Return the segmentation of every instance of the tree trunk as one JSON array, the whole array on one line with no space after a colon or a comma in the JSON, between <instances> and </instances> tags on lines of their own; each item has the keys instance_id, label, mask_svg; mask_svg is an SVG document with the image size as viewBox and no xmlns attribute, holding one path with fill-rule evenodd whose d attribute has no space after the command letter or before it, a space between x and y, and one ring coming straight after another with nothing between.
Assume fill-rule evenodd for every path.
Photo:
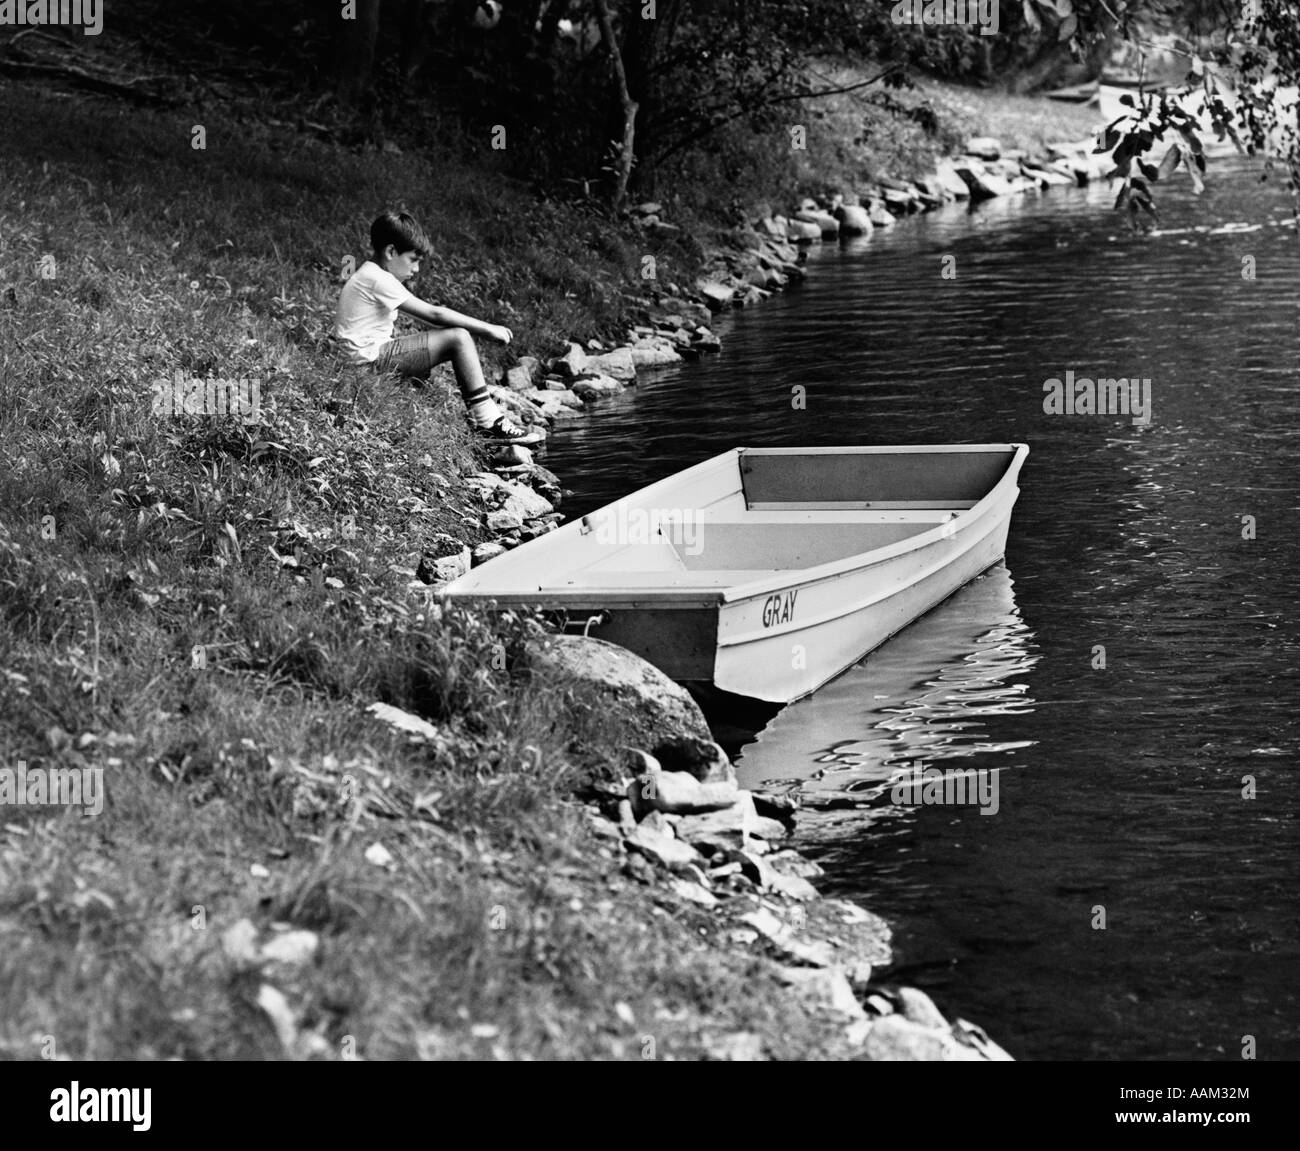
<instances>
[{"instance_id":1,"label":"tree trunk","mask_svg":"<svg viewBox=\"0 0 1300 1151\"><path fill-rule=\"evenodd\" d=\"M635 156L635 122L639 104L630 95L621 52L615 34L611 15L607 0L595 0L602 35L611 58L623 114L623 135L619 163L611 205L617 212L625 198Z\"/></svg>"},{"instance_id":2,"label":"tree trunk","mask_svg":"<svg viewBox=\"0 0 1300 1151\"><path fill-rule=\"evenodd\" d=\"M657 72L661 58L670 49L686 0L656 0L656 19L641 19L641 6L645 0L630 0L634 15L626 29L623 54L629 94L638 105L638 136L641 161L633 175L632 185L653 197L655 178L653 167L645 165L645 159L656 150L658 125L661 105L660 96L661 82Z\"/></svg>"},{"instance_id":3,"label":"tree trunk","mask_svg":"<svg viewBox=\"0 0 1300 1151\"><path fill-rule=\"evenodd\" d=\"M381 0L356 0L356 16L355 20L340 20L338 39L339 46L338 95L340 102L351 109L357 107L371 88L374 59L379 27Z\"/></svg>"}]
</instances>

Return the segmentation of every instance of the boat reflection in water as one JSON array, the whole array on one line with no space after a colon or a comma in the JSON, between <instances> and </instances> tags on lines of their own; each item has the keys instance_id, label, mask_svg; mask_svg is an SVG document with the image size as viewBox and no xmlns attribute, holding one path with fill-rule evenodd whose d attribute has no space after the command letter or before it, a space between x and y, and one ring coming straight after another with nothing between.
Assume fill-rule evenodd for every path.
<instances>
[{"instance_id":1,"label":"boat reflection in water","mask_svg":"<svg viewBox=\"0 0 1300 1151\"><path fill-rule=\"evenodd\" d=\"M810 806L820 806L837 793L871 809L871 817L908 812L889 803L890 779L914 768L962 769L1011 767L1008 756L1038 741L1003 738L1014 733L1014 721L999 720L1034 711L1028 676L1038 659L1031 630L1020 617L1008 568L1000 562L847 672L807 698L783 709L742 751L736 770L743 787L795 785Z\"/></svg>"}]
</instances>

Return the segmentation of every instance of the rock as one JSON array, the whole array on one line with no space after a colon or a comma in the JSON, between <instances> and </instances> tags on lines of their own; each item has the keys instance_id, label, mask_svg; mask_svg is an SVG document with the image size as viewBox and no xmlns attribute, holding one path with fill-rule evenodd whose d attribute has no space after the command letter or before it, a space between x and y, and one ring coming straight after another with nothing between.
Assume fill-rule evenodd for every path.
<instances>
[{"instance_id":1,"label":"rock","mask_svg":"<svg viewBox=\"0 0 1300 1151\"><path fill-rule=\"evenodd\" d=\"M737 802L738 789L734 779L726 782L702 783L686 772L659 771L642 774L629 784L628 795L636 811L638 808L673 814L696 814L726 809Z\"/></svg>"},{"instance_id":2,"label":"rock","mask_svg":"<svg viewBox=\"0 0 1300 1151\"><path fill-rule=\"evenodd\" d=\"M263 983L259 988L256 1003L270 1019L280 1043L285 1052L291 1054L296 1046L297 1036L297 1019L285 995L276 987Z\"/></svg>"},{"instance_id":3,"label":"rock","mask_svg":"<svg viewBox=\"0 0 1300 1151\"><path fill-rule=\"evenodd\" d=\"M970 198L970 190L952 162L947 160L940 160L936 166L934 181L940 188L955 198L962 199Z\"/></svg>"},{"instance_id":4,"label":"rock","mask_svg":"<svg viewBox=\"0 0 1300 1151\"><path fill-rule=\"evenodd\" d=\"M739 921L751 927L777 949L780 953L801 963L816 967L831 967L834 963L834 955L831 945L823 940L809 941L796 938L794 930L780 918L764 907L760 907L757 911L741 916Z\"/></svg>"},{"instance_id":5,"label":"rock","mask_svg":"<svg viewBox=\"0 0 1300 1151\"><path fill-rule=\"evenodd\" d=\"M584 376L574 381L571 389L575 395L585 402L599 399L618 394L624 390L624 386L617 380L607 376L600 375L590 377Z\"/></svg>"},{"instance_id":6,"label":"rock","mask_svg":"<svg viewBox=\"0 0 1300 1151\"><path fill-rule=\"evenodd\" d=\"M685 772L702 782L724 782L735 783L736 778L734 769L724 750L711 739L703 739L675 734L657 741L653 746L652 755L664 772Z\"/></svg>"},{"instance_id":7,"label":"rock","mask_svg":"<svg viewBox=\"0 0 1300 1151\"><path fill-rule=\"evenodd\" d=\"M528 660L534 673L548 679L562 679L581 689L587 700L596 704L602 720L600 731L611 747L653 747L670 734L710 741L710 732L701 710L689 693L643 659L614 644L591 637L554 636L546 646L530 646Z\"/></svg>"},{"instance_id":8,"label":"rock","mask_svg":"<svg viewBox=\"0 0 1300 1151\"><path fill-rule=\"evenodd\" d=\"M702 1040L709 1059L721 1061L762 1061L764 1056L762 1039L758 1034L751 1032L739 1032L717 1038L706 1038Z\"/></svg>"},{"instance_id":9,"label":"rock","mask_svg":"<svg viewBox=\"0 0 1300 1151\"><path fill-rule=\"evenodd\" d=\"M650 828L643 822L625 836L624 845L631 851L635 851L657 864L670 869L680 869L698 861L700 857L693 847L675 838L668 832Z\"/></svg>"},{"instance_id":10,"label":"rock","mask_svg":"<svg viewBox=\"0 0 1300 1151\"><path fill-rule=\"evenodd\" d=\"M617 805L618 826L625 832L631 832L637 825L633 808L628 800L622 798Z\"/></svg>"},{"instance_id":11,"label":"rock","mask_svg":"<svg viewBox=\"0 0 1300 1151\"><path fill-rule=\"evenodd\" d=\"M916 988L900 987L896 992L899 1008L898 1013L912 1022L925 1027L947 1029L949 1025L928 995Z\"/></svg>"},{"instance_id":12,"label":"rock","mask_svg":"<svg viewBox=\"0 0 1300 1151\"><path fill-rule=\"evenodd\" d=\"M277 935L264 944L261 951L261 956L263 960L295 965L308 963L315 955L319 942L318 936L313 932L306 930L290 930Z\"/></svg>"},{"instance_id":13,"label":"rock","mask_svg":"<svg viewBox=\"0 0 1300 1151\"><path fill-rule=\"evenodd\" d=\"M748 791L737 791L737 799L734 804L724 809L704 814L681 816L677 826L679 837L691 843L717 848L745 847L750 836L772 841L786 836L786 829L778 822L758 816L754 809L752 797Z\"/></svg>"},{"instance_id":14,"label":"rock","mask_svg":"<svg viewBox=\"0 0 1300 1151\"><path fill-rule=\"evenodd\" d=\"M915 211L917 207L917 198L913 190L902 190L892 187L881 187L881 194L887 209L898 214L908 214Z\"/></svg>"},{"instance_id":15,"label":"rock","mask_svg":"<svg viewBox=\"0 0 1300 1151\"><path fill-rule=\"evenodd\" d=\"M1046 186L1066 186L1073 185L1075 181L1072 175L1066 175L1054 169L1036 167L1022 163L1020 169L1024 176Z\"/></svg>"},{"instance_id":16,"label":"rock","mask_svg":"<svg viewBox=\"0 0 1300 1151\"><path fill-rule=\"evenodd\" d=\"M498 479L496 499L500 501L500 508L518 516L521 521L549 514L554 511L554 505L527 485Z\"/></svg>"},{"instance_id":17,"label":"rock","mask_svg":"<svg viewBox=\"0 0 1300 1151\"><path fill-rule=\"evenodd\" d=\"M959 1043L974 1049L987 1061L1014 1061L1014 1057L990 1039L983 1029L958 1017L953 1024L951 1031L953 1038Z\"/></svg>"},{"instance_id":18,"label":"rock","mask_svg":"<svg viewBox=\"0 0 1300 1151\"><path fill-rule=\"evenodd\" d=\"M711 311L720 311L731 304L736 294L735 289L715 281L701 281L696 285Z\"/></svg>"},{"instance_id":19,"label":"rock","mask_svg":"<svg viewBox=\"0 0 1300 1151\"><path fill-rule=\"evenodd\" d=\"M928 1028L915 1023L895 1013L874 1021L863 1033L862 1045L865 1056L872 1061L981 1061L984 1057L974 1048L957 1041L948 1028Z\"/></svg>"},{"instance_id":20,"label":"rock","mask_svg":"<svg viewBox=\"0 0 1300 1151\"><path fill-rule=\"evenodd\" d=\"M757 226L762 232L771 237L784 239L787 234L787 229L783 216L780 222L771 217L766 217L757 222Z\"/></svg>"},{"instance_id":21,"label":"rock","mask_svg":"<svg viewBox=\"0 0 1300 1151\"><path fill-rule=\"evenodd\" d=\"M888 211L880 200L872 200L867 210L873 226L883 228L893 227L896 222L895 217Z\"/></svg>"},{"instance_id":22,"label":"rock","mask_svg":"<svg viewBox=\"0 0 1300 1151\"><path fill-rule=\"evenodd\" d=\"M965 149L967 154L983 160L993 161L999 159L1002 154L1002 144L997 138L982 136L977 136L969 139L966 144Z\"/></svg>"},{"instance_id":23,"label":"rock","mask_svg":"<svg viewBox=\"0 0 1300 1151\"><path fill-rule=\"evenodd\" d=\"M797 241L820 241L822 237L821 229L816 223L795 219L788 221L786 228L787 236Z\"/></svg>"},{"instance_id":24,"label":"rock","mask_svg":"<svg viewBox=\"0 0 1300 1151\"><path fill-rule=\"evenodd\" d=\"M395 861L393 856L381 842L375 842L364 851L364 858L373 865L384 868L391 868L395 866Z\"/></svg>"},{"instance_id":25,"label":"rock","mask_svg":"<svg viewBox=\"0 0 1300 1151\"><path fill-rule=\"evenodd\" d=\"M816 225L820 230L821 237L830 237L839 236L839 220L830 214L820 210L801 209L795 216L795 220Z\"/></svg>"},{"instance_id":26,"label":"rock","mask_svg":"<svg viewBox=\"0 0 1300 1151\"><path fill-rule=\"evenodd\" d=\"M960 160L954 165L958 174L967 183L972 199L979 200L1010 194L1013 189L1002 177L990 172L976 159Z\"/></svg>"},{"instance_id":27,"label":"rock","mask_svg":"<svg viewBox=\"0 0 1300 1151\"><path fill-rule=\"evenodd\" d=\"M837 1014L853 1019L865 1019L866 1015L844 973L838 969L800 968L785 967L778 970L778 978L787 985L793 987L800 998L812 1006L826 1008Z\"/></svg>"},{"instance_id":28,"label":"rock","mask_svg":"<svg viewBox=\"0 0 1300 1151\"><path fill-rule=\"evenodd\" d=\"M419 739L432 742L438 739L437 727L421 717L390 704L375 701L365 709L378 720Z\"/></svg>"},{"instance_id":29,"label":"rock","mask_svg":"<svg viewBox=\"0 0 1300 1151\"><path fill-rule=\"evenodd\" d=\"M836 214L840 222L840 229L843 234L863 234L871 232L874 226L867 210L859 205L840 205L836 210Z\"/></svg>"},{"instance_id":30,"label":"rock","mask_svg":"<svg viewBox=\"0 0 1300 1151\"><path fill-rule=\"evenodd\" d=\"M790 898L803 902L819 899L819 891L806 879L796 876L782 874L772 869L773 878L770 883L771 889Z\"/></svg>"},{"instance_id":31,"label":"rock","mask_svg":"<svg viewBox=\"0 0 1300 1151\"><path fill-rule=\"evenodd\" d=\"M824 869L814 861L808 859L794 850L787 849L773 854L766 861L782 875L809 879L825 875Z\"/></svg>"},{"instance_id":32,"label":"rock","mask_svg":"<svg viewBox=\"0 0 1300 1151\"><path fill-rule=\"evenodd\" d=\"M585 368L587 361L587 353L576 343L571 342L568 350L563 356L551 361L550 370L563 379L572 379L577 377Z\"/></svg>"},{"instance_id":33,"label":"rock","mask_svg":"<svg viewBox=\"0 0 1300 1151\"><path fill-rule=\"evenodd\" d=\"M416 576L425 584L437 584L452 581L467 573L471 566L471 550L466 546L457 555L434 558L428 556L422 557Z\"/></svg>"},{"instance_id":34,"label":"rock","mask_svg":"<svg viewBox=\"0 0 1300 1151\"><path fill-rule=\"evenodd\" d=\"M762 247L765 238L753 229L746 227L734 228L727 236L734 246L744 249L756 250Z\"/></svg>"},{"instance_id":35,"label":"rock","mask_svg":"<svg viewBox=\"0 0 1300 1151\"><path fill-rule=\"evenodd\" d=\"M634 345L630 350L634 367L655 366L679 362L683 359L675 348L654 344L642 344Z\"/></svg>"},{"instance_id":36,"label":"rock","mask_svg":"<svg viewBox=\"0 0 1300 1151\"><path fill-rule=\"evenodd\" d=\"M471 557L472 564L479 565L504 553L507 549L495 542L487 542L474 547Z\"/></svg>"},{"instance_id":37,"label":"rock","mask_svg":"<svg viewBox=\"0 0 1300 1151\"><path fill-rule=\"evenodd\" d=\"M229 959L241 966L255 963L259 957L256 945L257 930L254 924L247 918L241 918L221 935L221 946L224 953Z\"/></svg>"},{"instance_id":38,"label":"rock","mask_svg":"<svg viewBox=\"0 0 1300 1151\"><path fill-rule=\"evenodd\" d=\"M582 399L569 388L563 387L561 388L548 388L544 390L534 390L524 394L534 402L539 403L557 401L563 406L578 411L585 407ZM551 486L558 488L558 480L553 480Z\"/></svg>"},{"instance_id":39,"label":"rock","mask_svg":"<svg viewBox=\"0 0 1300 1151\"><path fill-rule=\"evenodd\" d=\"M523 392L530 390L533 385L533 380L528 370L521 366L508 368L503 377L503 385L512 391Z\"/></svg>"},{"instance_id":40,"label":"rock","mask_svg":"<svg viewBox=\"0 0 1300 1151\"><path fill-rule=\"evenodd\" d=\"M549 420L555 420L564 409L565 405L560 398L560 393L551 391L531 391L523 393L537 408L543 417ZM572 395L575 393L567 392L566 394Z\"/></svg>"},{"instance_id":41,"label":"rock","mask_svg":"<svg viewBox=\"0 0 1300 1151\"><path fill-rule=\"evenodd\" d=\"M517 513L503 509L489 512L486 518L486 526L490 531L502 533L522 528L524 520Z\"/></svg>"},{"instance_id":42,"label":"rock","mask_svg":"<svg viewBox=\"0 0 1300 1151\"><path fill-rule=\"evenodd\" d=\"M754 791L755 808L760 815L778 820L792 829L796 821L796 814L799 809L799 801L794 794L759 791Z\"/></svg>"},{"instance_id":43,"label":"rock","mask_svg":"<svg viewBox=\"0 0 1300 1151\"><path fill-rule=\"evenodd\" d=\"M584 374L607 376L624 383L634 381L636 377L636 367L631 348L621 347L600 355L589 357Z\"/></svg>"},{"instance_id":44,"label":"rock","mask_svg":"<svg viewBox=\"0 0 1300 1151\"><path fill-rule=\"evenodd\" d=\"M679 897L703 907L714 907L720 902L718 898L698 882L677 878L671 878L668 884L669 888Z\"/></svg>"}]
</instances>

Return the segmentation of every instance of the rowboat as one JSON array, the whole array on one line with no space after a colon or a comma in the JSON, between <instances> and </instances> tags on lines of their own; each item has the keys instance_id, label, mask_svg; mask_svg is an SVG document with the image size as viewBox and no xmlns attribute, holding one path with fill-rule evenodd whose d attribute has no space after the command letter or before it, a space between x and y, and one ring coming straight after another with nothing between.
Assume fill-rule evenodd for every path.
<instances>
[{"instance_id":1,"label":"rowboat","mask_svg":"<svg viewBox=\"0 0 1300 1151\"><path fill-rule=\"evenodd\" d=\"M676 679L759 700L786 703L810 694L1002 558L1027 446L1022 443L899 447L735 448L704 461L497 557L443 587L442 600L502 609L535 606L561 613L588 634L625 646Z\"/></svg>"}]
</instances>

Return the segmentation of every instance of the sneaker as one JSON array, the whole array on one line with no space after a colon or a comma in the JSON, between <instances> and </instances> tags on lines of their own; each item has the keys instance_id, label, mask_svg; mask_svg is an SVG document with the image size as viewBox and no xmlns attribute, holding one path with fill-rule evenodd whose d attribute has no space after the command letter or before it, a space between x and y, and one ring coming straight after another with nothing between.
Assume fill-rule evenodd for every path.
<instances>
[{"instance_id":1,"label":"sneaker","mask_svg":"<svg viewBox=\"0 0 1300 1151\"><path fill-rule=\"evenodd\" d=\"M477 426L475 430L477 434L489 439L524 446L535 445L545 440L546 434L539 430L527 430L517 425L506 416L502 414L493 424L486 426Z\"/></svg>"}]
</instances>

